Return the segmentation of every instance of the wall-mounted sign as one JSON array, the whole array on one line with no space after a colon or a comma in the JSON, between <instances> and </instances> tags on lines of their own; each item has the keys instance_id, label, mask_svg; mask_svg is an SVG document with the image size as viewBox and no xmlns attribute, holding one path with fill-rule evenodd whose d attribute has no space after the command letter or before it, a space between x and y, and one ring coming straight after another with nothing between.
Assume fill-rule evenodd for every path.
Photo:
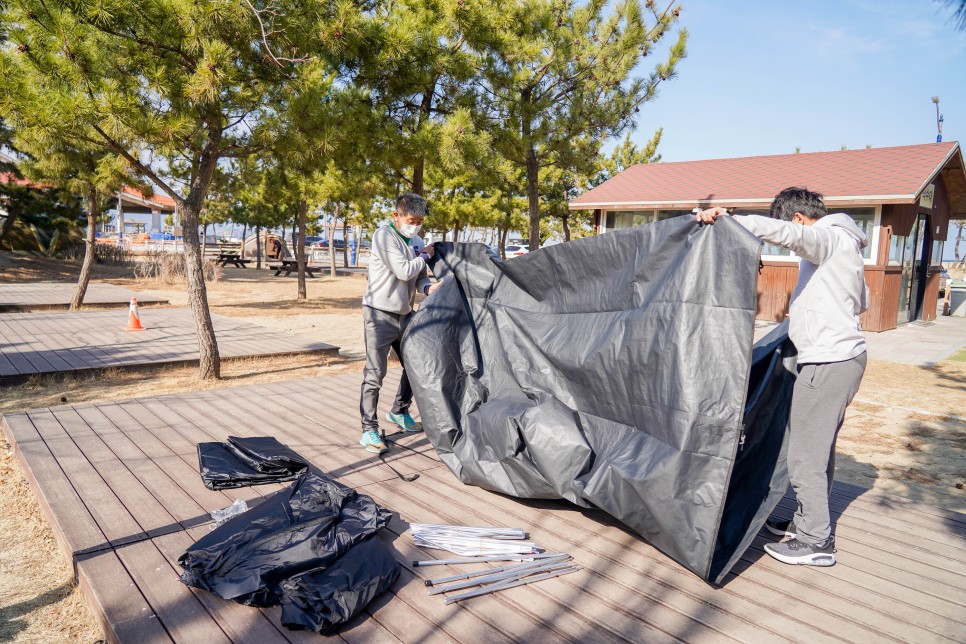
<instances>
[{"instance_id":1,"label":"wall-mounted sign","mask_svg":"<svg viewBox=\"0 0 966 644\"><path fill-rule=\"evenodd\" d=\"M920 196L919 205L924 208L932 209L935 191L935 184L929 184L923 191Z\"/></svg>"}]
</instances>

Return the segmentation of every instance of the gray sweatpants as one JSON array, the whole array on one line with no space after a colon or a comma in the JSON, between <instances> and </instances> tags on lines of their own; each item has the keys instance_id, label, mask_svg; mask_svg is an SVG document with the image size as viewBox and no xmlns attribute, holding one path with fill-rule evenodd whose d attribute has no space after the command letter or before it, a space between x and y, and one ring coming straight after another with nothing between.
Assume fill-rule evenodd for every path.
<instances>
[{"instance_id":1,"label":"gray sweatpants","mask_svg":"<svg viewBox=\"0 0 966 644\"><path fill-rule=\"evenodd\" d=\"M393 349L402 363L401 340L412 316L412 312L403 315L387 312L367 306L363 306L364 332L366 351L366 363L361 391L360 409L362 420L362 431L378 431L379 427L377 408L381 386L387 371L389 350ZM404 366L400 383L392 409L392 413L407 413L412 402L413 394Z\"/></svg>"},{"instance_id":2,"label":"gray sweatpants","mask_svg":"<svg viewBox=\"0 0 966 644\"><path fill-rule=\"evenodd\" d=\"M830 513L828 504L834 476L836 438L843 422L846 409L858 390L867 364L867 353L842 362L806 364L798 364L798 377L794 386L789 422L788 469L790 483L796 495L798 506L794 519L796 535L800 541L814 545L823 545L831 535Z\"/></svg>"}]
</instances>

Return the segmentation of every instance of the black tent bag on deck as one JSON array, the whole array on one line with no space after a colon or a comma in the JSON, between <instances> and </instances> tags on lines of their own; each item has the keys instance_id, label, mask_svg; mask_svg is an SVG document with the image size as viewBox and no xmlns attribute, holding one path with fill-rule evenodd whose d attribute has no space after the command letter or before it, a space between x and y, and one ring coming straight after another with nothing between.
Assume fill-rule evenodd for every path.
<instances>
[{"instance_id":1,"label":"black tent bag on deck","mask_svg":"<svg viewBox=\"0 0 966 644\"><path fill-rule=\"evenodd\" d=\"M414 316L403 342L405 362L427 436L443 461L464 482L520 498L564 498L583 507L600 507L697 575L720 585L787 488L784 454L795 357L783 329L753 346L760 241L732 220L724 218L712 227L681 217L546 248L505 262L478 244L437 244L436 275L447 279Z\"/></svg>"},{"instance_id":2,"label":"black tent bag on deck","mask_svg":"<svg viewBox=\"0 0 966 644\"><path fill-rule=\"evenodd\" d=\"M303 475L290 486L266 498L252 509L227 521L187 549L178 560L184 571L181 578L186 585L210 591L226 599L253 606L273 606L282 601L285 594L304 590L309 593L319 592L303 584L286 582L311 572L317 582L329 568L344 575L346 565L355 559L338 562L389 523L391 512L377 505L374 500L314 471ZM392 580L385 571L390 567L383 564L354 571L351 585L361 597L371 598L372 588L387 588ZM373 584L370 573L385 576ZM380 539L370 546L386 548ZM331 587L348 586L337 580Z\"/></svg>"},{"instance_id":3,"label":"black tent bag on deck","mask_svg":"<svg viewBox=\"0 0 966 644\"><path fill-rule=\"evenodd\" d=\"M226 442L205 442L197 445L201 477L207 488L217 490L288 481L296 479L308 469L308 462L297 453L272 437L239 437L229 436Z\"/></svg>"}]
</instances>

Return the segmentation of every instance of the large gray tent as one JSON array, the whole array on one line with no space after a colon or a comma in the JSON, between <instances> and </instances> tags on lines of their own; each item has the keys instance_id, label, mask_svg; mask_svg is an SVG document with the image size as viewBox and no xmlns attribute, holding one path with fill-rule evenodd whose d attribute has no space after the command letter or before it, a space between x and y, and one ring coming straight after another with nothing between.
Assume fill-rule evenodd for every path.
<instances>
[{"instance_id":1,"label":"large gray tent","mask_svg":"<svg viewBox=\"0 0 966 644\"><path fill-rule=\"evenodd\" d=\"M752 347L760 241L727 218L711 228L684 217L551 247L503 262L478 244L439 244L434 271L446 281L419 309L404 339L403 353L426 432L445 464L465 483L523 498L562 498L584 507L600 507L702 578L720 584L786 490L784 455L787 420L794 374L794 349L781 330Z\"/></svg>"}]
</instances>

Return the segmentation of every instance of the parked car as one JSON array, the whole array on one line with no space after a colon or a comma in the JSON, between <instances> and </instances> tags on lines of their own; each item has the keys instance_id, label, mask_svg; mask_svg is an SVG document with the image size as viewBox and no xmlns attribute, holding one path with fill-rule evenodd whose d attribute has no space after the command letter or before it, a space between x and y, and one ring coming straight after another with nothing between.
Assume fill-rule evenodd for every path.
<instances>
[{"instance_id":1,"label":"parked car","mask_svg":"<svg viewBox=\"0 0 966 644\"><path fill-rule=\"evenodd\" d=\"M505 254L506 258L516 257L520 256L529 252L529 250L526 246L518 245L509 245L505 247Z\"/></svg>"},{"instance_id":2,"label":"parked car","mask_svg":"<svg viewBox=\"0 0 966 644\"><path fill-rule=\"evenodd\" d=\"M319 249L327 249L329 246L329 240L321 238L315 238L318 240L311 243L309 243L307 237L307 246ZM342 249L344 246L344 241L341 239L334 239L333 244L334 249Z\"/></svg>"},{"instance_id":3,"label":"parked car","mask_svg":"<svg viewBox=\"0 0 966 644\"><path fill-rule=\"evenodd\" d=\"M940 271L939 290L939 296L945 296L947 286L950 276L946 268L942 267Z\"/></svg>"},{"instance_id":4,"label":"parked car","mask_svg":"<svg viewBox=\"0 0 966 644\"><path fill-rule=\"evenodd\" d=\"M305 246L316 246L319 242L323 241L323 238L318 236L306 236L305 241Z\"/></svg>"}]
</instances>

